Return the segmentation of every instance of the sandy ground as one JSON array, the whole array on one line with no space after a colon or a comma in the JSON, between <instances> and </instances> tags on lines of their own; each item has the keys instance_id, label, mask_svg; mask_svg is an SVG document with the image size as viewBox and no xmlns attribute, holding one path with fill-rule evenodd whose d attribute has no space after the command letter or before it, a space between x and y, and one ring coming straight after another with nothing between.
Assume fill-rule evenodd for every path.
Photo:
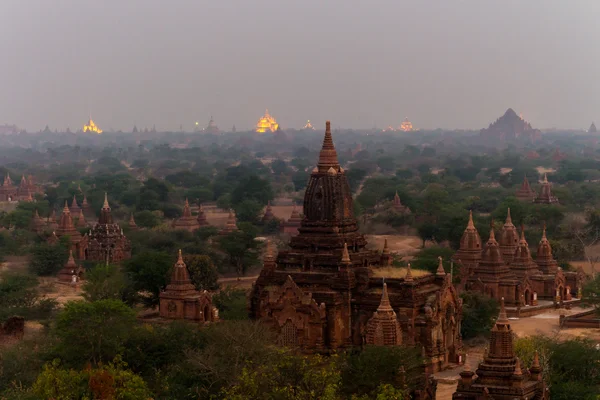
<instances>
[{"instance_id":1,"label":"sandy ground","mask_svg":"<svg viewBox=\"0 0 600 400\"><path fill-rule=\"evenodd\" d=\"M421 239L417 236L384 235L366 235L366 238L369 244L368 248L379 250L383 249L385 239L387 239L390 252L403 256L413 256L420 250L422 243Z\"/></svg>"},{"instance_id":2,"label":"sandy ground","mask_svg":"<svg viewBox=\"0 0 600 400\"><path fill-rule=\"evenodd\" d=\"M206 217L208 222L212 225L219 227L225 226L228 218L228 212L224 212L218 209L210 209L205 211ZM283 220L289 219L293 209L293 205L287 205L283 206L272 206L272 211L276 218ZM298 204L297 209L299 213L302 213L302 206Z\"/></svg>"}]
</instances>

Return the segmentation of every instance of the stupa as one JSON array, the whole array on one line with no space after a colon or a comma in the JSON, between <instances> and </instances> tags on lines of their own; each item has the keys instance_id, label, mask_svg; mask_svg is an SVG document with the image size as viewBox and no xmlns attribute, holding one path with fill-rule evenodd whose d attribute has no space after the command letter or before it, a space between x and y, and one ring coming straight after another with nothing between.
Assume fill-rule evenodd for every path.
<instances>
[{"instance_id":1,"label":"stupa","mask_svg":"<svg viewBox=\"0 0 600 400\"><path fill-rule=\"evenodd\" d=\"M393 201L393 209L397 212L403 214L410 214L410 209L402 204L399 196L397 190L396 192Z\"/></svg>"},{"instance_id":2,"label":"stupa","mask_svg":"<svg viewBox=\"0 0 600 400\"><path fill-rule=\"evenodd\" d=\"M31 221L31 230L37 233L41 233L45 231L47 226L46 227L46 222L40 217L37 209L36 208L33 217Z\"/></svg>"},{"instance_id":3,"label":"stupa","mask_svg":"<svg viewBox=\"0 0 600 400\"><path fill-rule=\"evenodd\" d=\"M101 134L103 132L102 129L99 128L90 117L90 118L87 124L83 126L83 132L92 132L97 134Z\"/></svg>"},{"instance_id":4,"label":"stupa","mask_svg":"<svg viewBox=\"0 0 600 400\"><path fill-rule=\"evenodd\" d=\"M559 200L554 196L552 194L551 190L551 186L547 179L547 175L545 172L544 177L538 196L535 198L534 203L541 204L558 204Z\"/></svg>"},{"instance_id":5,"label":"stupa","mask_svg":"<svg viewBox=\"0 0 600 400\"><path fill-rule=\"evenodd\" d=\"M204 130L205 133L210 134L219 134L220 132L219 128L218 127L214 121L212 116L211 114L210 120L207 126Z\"/></svg>"},{"instance_id":6,"label":"stupa","mask_svg":"<svg viewBox=\"0 0 600 400\"><path fill-rule=\"evenodd\" d=\"M519 235L515 226L512 222L510 211L508 207L506 220L503 226L501 234L499 243L503 258L505 262L509 264L511 263L517 249L519 242Z\"/></svg>"},{"instance_id":7,"label":"stupa","mask_svg":"<svg viewBox=\"0 0 600 400\"><path fill-rule=\"evenodd\" d=\"M77 202L76 195L74 195L73 198L70 209L71 215L76 216L77 216L80 214L81 208L78 204Z\"/></svg>"},{"instance_id":8,"label":"stupa","mask_svg":"<svg viewBox=\"0 0 600 400\"><path fill-rule=\"evenodd\" d=\"M133 213L131 213L130 216L128 223L129 229L132 231L137 231L139 228L136 224L135 222Z\"/></svg>"},{"instance_id":9,"label":"stupa","mask_svg":"<svg viewBox=\"0 0 600 400\"><path fill-rule=\"evenodd\" d=\"M5 177L2 185L0 188L0 201L17 201L17 188L14 186L9 173L7 173Z\"/></svg>"},{"instance_id":10,"label":"stupa","mask_svg":"<svg viewBox=\"0 0 600 400\"><path fill-rule=\"evenodd\" d=\"M182 256L181 250L179 250L178 258L172 270L170 281L165 290L159 294L159 314L161 318L176 319L183 319L192 320L200 322L210 322L218 320L218 311L212 304L212 298L207 291L198 291L192 283L187 267Z\"/></svg>"},{"instance_id":11,"label":"stupa","mask_svg":"<svg viewBox=\"0 0 600 400\"><path fill-rule=\"evenodd\" d=\"M91 206L88 202L86 195L84 193L84 196L81 204L81 208L83 212L84 215L88 218L95 218L95 214Z\"/></svg>"},{"instance_id":12,"label":"stupa","mask_svg":"<svg viewBox=\"0 0 600 400\"><path fill-rule=\"evenodd\" d=\"M190 206L187 198L186 198L183 209L183 213L181 217L173 221L173 229L179 229L186 230L192 232L198 229L200 226L196 218L192 216Z\"/></svg>"},{"instance_id":13,"label":"stupa","mask_svg":"<svg viewBox=\"0 0 600 400\"><path fill-rule=\"evenodd\" d=\"M280 125L276 122L275 118L270 115L267 108L264 115L259 120L256 125L256 132L261 133L270 132L276 132L279 126Z\"/></svg>"},{"instance_id":14,"label":"stupa","mask_svg":"<svg viewBox=\"0 0 600 400\"><path fill-rule=\"evenodd\" d=\"M56 213L54 209L52 209L47 219L47 225L49 230L54 231L58 228L58 225L56 217Z\"/></svg>"},{"instance_id":15,"label":"stupa","mask_svg":"<svg viewBox=\"0 0 600 400\"><path fill-rule=\"evenodd\" d=\"M397 318L396 314L391 306L388 295L387 284L383 283L382 297L379 306L371 318L367 323L366 330L366 345L392 346L401 345L402 341L402 333L400 324Z\"/></svg>"},{"instance_id":16,"label":"stupa","mask_svg":"<svg viewBox=\"0 0 600 400\"><path fill-rule=\"evenodd\" d=\"M80 210L79 213L76 224L77 229L78 228L84 228L88 226L87 222L84 215L83 210Z\"/></svg>"},{"instance_id":17,"label":"stupa","mask_svg":"<svg viewBox=\"0 0 600 400\"><path fill-rule=\"evenodd\" d=\"M292 211L289 219L282 223L282 229L283 233L287 233L293 235L298 235L298 229L301 225L302 218L298 212L296 204L294 203Z\"/></svg>"},{"instance_id":18,"label":"stupa","mask_svg":"<svg viewBox=\"0 0 600 400\"><path fill-rule=\"evenodd\" d=\"M84 259L86 254L87 246L87 235L83 237L74 225L71 213L68 206L68 205L66 200L60 219L58 227L55 232L56 237L60 238L66 235L69 239L69 248L78 259Z\"/></svg>"},{"instance_id":19,"label":"stupa","mask_svg":"<svg viewBox=\"0 0 600 400\"><path fill-rule=\"evenodd\" d=\"M308 121L307 119L307 123L305 125L302 129L305 130L315 130L315 129L312 125L309 119Z\"/></svg>"},{"instance_id":20,"label":"stupa","mask_svg":"<svg viewBox=\"0 0 600 400\"><path fill-rule=\"evenodd\" d=\"M83 279L83 269L77 265L73 256L73 252L70 250L68 260L61 270L59 272L57 276L58 280L62 282L69 283L73 283L73 276L75 275L77 280Z\"/></svg>"},{"instance_id":21,"label":"stupa","mask_svg":"<svg viewBox=\"0 0 600 400\"><path fill-rule=\"evenodd\" d=\"M411 131L413 130L413 126L412 124L407 117L406 117L401 124L399 128L399 130L406 132Z\"/></svg>"},{"instance_id":22,"label":"stupa","mask_svg":"<svg viewBox=\"0 0 600 400\"><path fill-rule=\"evenodd\" d=\"M201 227L208 226L209 224L207 220L206 215L203 208L202 204L200 204L198 209L197 222L200 228Z\"/></svg>"},{"instance_id":23,"label":"stupa","mask_svg":"<svg viewBox=\"0 0 600 400\"><path fill-rule=\"evenodd\" d=\"M275 218L273 213L272 211L271 204L270 200L269 200L265 210L264 214L262 218L262 222L268 222L274 219Z\"/></svg>"},{"instance_id":24,"label":"stupa","mask_svg":"<svg viewBox=\"0 0 600 400\"><path fill-rule=\"evenodd\" d=\"M230 209L228 219L225 226L219 233L223 235L226 235L239 230L237 226L237 221L234 213L232 209L231 211Z\"/></svg>"},{"instance_id":25,"label":"stupa","mask_svg":"<svg viewBox=\"0 0 600 400\"><path fill-rule=\"evenodd\" d=\"M482 242L478 232L474 224L472 212L470 210L468 224L461 238L459 250L453 255L453 260L459 264L464 268L463 274L467 274L476 267L481 260Z\"/></svg>"},{"instance_id":26,"label":"stupa","mask_svg":"<svg viewBox=\"0 0 600 400\"><path fill-rule=\"evenodd\" d=\"M597 129L595 124L596 123L592 122L588 130L588 133L597 133Z\"/></svg>"}]
</instances>

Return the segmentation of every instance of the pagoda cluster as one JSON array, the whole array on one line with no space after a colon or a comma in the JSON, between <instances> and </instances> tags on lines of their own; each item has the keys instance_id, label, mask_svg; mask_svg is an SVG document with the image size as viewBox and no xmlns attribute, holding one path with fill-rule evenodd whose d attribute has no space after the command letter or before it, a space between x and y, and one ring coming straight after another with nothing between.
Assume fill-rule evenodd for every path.
<instances>
[{"instance_id":1,"label":"pagoda cluster","mask_svg":"<svg viewBox=\"0 0 600 400\"><path fill-rule=\"evenodd\" d=\"M39 185L35 184L32 176L25 177L23 174L19 185L14 185L9 173L4 178L2 185L0 188L0 201L8 202L15 201L34 201L34 196L37 194L43 194L43 190Z\"/></svg>"},{"instance_id":2,"label":"pagoda cluster","mask_svg":"<svg viewBox=\"0 0 600 400\"><path fill-rule=\"evenodd\" d=\"M547 174L544 174L544 177L538 193L537 193L532 189L526 176L525 176L523 181L520 187L516 192L516 197L520 200L527 202L533 202L539 204L558 204L559 202L557 198L552 194L551 189L551 185L548 181Z\"/></svg>"},{"instance_id":3,"label":"pagoda cluster","mask_svg":"<svg viewBox=\"0 0 600 400\"><path fill-rule=\"evenodd\" d=\"M538 306L538 300L548 301L559 305L572 300L581 286L583 277L581 273L562 271L552 254L552 249L544 227L542 237L537 248L535 262L532 256L525 234L525 230L522 225L519 233L513 222L508 208L506 220L500 233L499 241L497 241L493 226L488 240L484 245L474 224L472 212L470 214L467 226L462 236L459 249L452 258L461 266L461 288L480 292L499 300L503 298L508 306L518 309L525 306Z\"/></svg>"}]
</instances>

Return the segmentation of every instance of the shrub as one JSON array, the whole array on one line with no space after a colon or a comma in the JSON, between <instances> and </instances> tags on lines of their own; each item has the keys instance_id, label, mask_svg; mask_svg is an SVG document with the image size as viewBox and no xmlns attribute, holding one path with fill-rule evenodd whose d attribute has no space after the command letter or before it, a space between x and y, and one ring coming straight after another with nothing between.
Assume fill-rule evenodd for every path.
<instances>
[{"instance_id":1,"label":"shrub","mask_svg":"<svg viewBox=\"0 0 600 400\"><path fill-rule=\"evenodd\" d=\"M462 337L465 339L473 338L482 335L487 335L495 322L498 312L498 304L496 300L488 296L475 292L466 291L460 294L463 301L463 306Z\"/></svg>"}]
</instances>

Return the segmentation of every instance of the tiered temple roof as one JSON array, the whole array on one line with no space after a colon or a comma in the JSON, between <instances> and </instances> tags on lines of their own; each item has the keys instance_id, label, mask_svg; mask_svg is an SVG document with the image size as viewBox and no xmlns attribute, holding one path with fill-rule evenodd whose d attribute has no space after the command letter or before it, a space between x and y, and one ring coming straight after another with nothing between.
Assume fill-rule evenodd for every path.
<instances>
[{"instance_id":1,"label":"tiered temple roof","mask_svg":"<svg viewBox=\"0 0 600 400\"><path fill-rule=\"evenodd\" d=\"M43 232L46 228L46 222L40 217L37 209L36 208L31 222L31 228L33 232L39 233Z\"/></svg>"},{"instance_id":2,"label":"tiered temple roof","mask_svg":"<svg viewBox=\"0 0 600 400\"><path fill-rule=\"evenodd\" d=\"M139 229L135 222L133 213L131 213L130 216L128 223L129 228L130 230L135 231Z\"/></svg>"},{"instance_id":3,"label":"tiered temple roof","mask_svg":"<svg viewBox=\"0 0 600 400\"><path fill-rule=\"evenodd\" d=\"M274 132L278 130L279 126L274 117L270 115L267 108L264 115L259 120L256 125L256 132L261 133L270 132Z\"/></svg>"},{"instance_id":4,"label":"tiered temple roof","mask_svg":"<svg viewBox=\"0 0 600 400\"><path fill-rule=\"evenodd\" d=\"M79 206L77 202L76 195L74 195L73 198L70 209L71 215L76 216L78 216L81 210L82 210L80 206Z\"/></svg>"},{"instance_id":5,"label":"tiered temple roof","mask_svg":"<svg viewBox=\"0 0 600 400\"><path fill-rule=\"evenodd\" d=\"M528 244L525 238L524 228L525 227L521 226L521 234L518 246L514 255L513 261L510 267L514 274L519 278L523 278L530 275L538 275L542 273L538 268L537 264L533 261Z\"/></svg>"},{"instance_id":6,"label":"tiered temple roof","mask_svg":"<svg viewBox=\"0 0 600 400\"><path fill-rule=\"evenodd\" d=\"M58 227L56 230L56 234L58 237L65 236L69 236L72 243L81 241L82 237L78 230L75 228L70 210L69 209L67 201L65 203L60 219Z\"/></svg>"},{"instance_id":7,"label":"tiered temple roof","mask_svg":"<svg viewBox=\"0 0 600 400\"><path fill-rule=\"evenodd\" d=\"M394 311L390 303L387 288L387 284L384 283L381 301L377 309L371 318L367 323L366 332L366 343L370 345L389 346L394 346L402 344L402 333L400 324Z\"/></svg>"},{"instance_id":8,"label":"tiered temple roof","mask_svg":"<svg viewBox=\"0 0 600 400\"><path fill-rule=\"evenodd\" d=\"M82 271L81 267L77 265L73 256L73 252L70 250L68 260L61 270L59 272L57 276L59 281L64 282L72 282L73 276L74 274L78 278L82 278Z\"/></svg>"},{"instance_id":9,"label":"tiered temple roof","mask_svg":"<svg viewBox=\"0 0 600 400\"><path fill-rule=\"evenodd\" d=\"M509 264L511 263L518 245L519 240L519 236L517 230L512 221L510 210L508 207L506 220L503 226L499 242L503 257L505 262Z\"/></svg>"},{"instance_id":10,"label":"tiered temple roof","mask_svg":"<svg viewBox=\"0 0 600 400\"><path fill-rule=\"evenodd\" d=\"M393 201L393 206L394 210L400 213L406 213L406 214L410 213L410 209L401 203L401 200L399 196L397 190L396 192Z\"/></svg>"},{"instance_id":11,"label":"tiered temple roof","mask_svg":"<svg viewBox=\"0 0 600 400\"><path fill-rule=\"evenodd\" d=\"M484 356L484 360L479 365L475 373L466 368L460 373L461 379L453 396L453 400L505 399L528 400L547 400L549 395L541 375L541 370L538 357L536 353L532 367L528 370L523 370L520 360L515 356L513 341L513 333L505 310L504 299L502 299L499 316L491 332L489 350Z\"/></svg>"},{"instance_id":12,"label":"tiered temple roof","mask_svg":"<svg viewBox=\"0 0 600 400\"><path fill-rule=\"evenodd\" d=\"M200 228L197 218L192 216L190 207L187 197L184 204L183 212L182 216L173 222L173 229L179 229L186 230L192 232Z\"/></svg>"},{"instance_id":13,"label":"tiered temple roof","mask_svg":"<svg viewBox=\"0 0 600 400\"><path fill-rule=\"evenodd\" d=\"M482 242L478 232L474 224L472 212L470 210L468 224L461 238L459 250L454 254L453 259L457 262L470 269L474 268L478 264L481 259L482 251Z\"/></svg>"},{"instance_id":14,"label":"tiered temple roof","mask_svg":"<svg viewBox=\"0 0 600 400\"><path fill-rule=\"evenodd\" d=\"M544 177L538 196L535 198L534 202L540 204L558 204L559 202L557 198L553 196L551 190L551 186L547 179L547 175L545 172Z\"/></svg>"},{"instance_id":15,"label":"tiered temple roof","mask_svg":"<svg viewBox=\"0 0 600 400\"><path fill-rule=\"evenodd\" d=\"M546 235L546 228L544 225L542 237L538 245L536 256L536 262L540 269L544 274L556 274L558 270L558 262L554 258L552 254L552 248L548 239Z\"/></svg>"}]
</instances>

